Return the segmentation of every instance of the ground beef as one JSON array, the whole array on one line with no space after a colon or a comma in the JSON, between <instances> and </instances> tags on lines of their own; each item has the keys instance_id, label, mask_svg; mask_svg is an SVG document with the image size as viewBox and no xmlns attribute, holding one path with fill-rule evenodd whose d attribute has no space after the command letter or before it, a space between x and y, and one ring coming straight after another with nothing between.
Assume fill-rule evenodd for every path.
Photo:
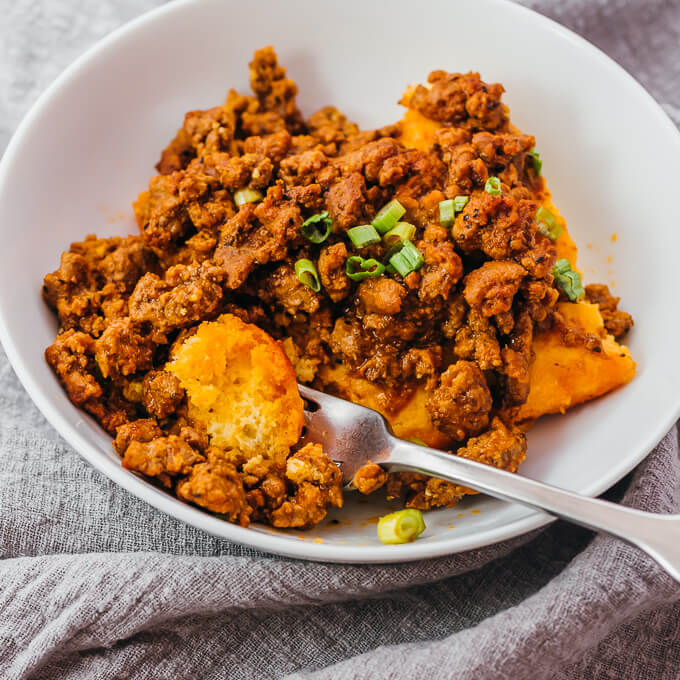
<instances>
[{"instance_id":1,"label":"ground beef","mask_svg":"<svg viewBox=\"0 0 680 680\"><path fill-rule=\"evenodd\" d=\"M603 318L606 330L617 339L622 338L634 324L633 320L630 314L617 309L620 298L612 295L606 285L602 284L590 284L585 287L587 300L594 304L598 304L600 312Z\"/></svg>"},{"instance_id":2,"label":"ground beef","mask_svg":"<svg viewBox=\"0 0 680 680\"><path fill-rule=\"evenodd\" d=\"M47 348L45 354L46 360L58 377L72 402L78 406L83 406L87 403L102 396L103 391L93 374L94 366L95 341L90 335L71 329L58 335L54 343Z\"/></svg>"},{"instance_id":3,"label":"ground beef","mask_svg":"<svg viewBox=\"0 0 680 680\"><path fill-rule=\"evenodd\" d=\"M428 397L427 408L436 427L460 441L483 430L489 424L489 415L492 405L491 394L482 371L472 362L460 360L450 366L441 374L438 386Z\"/></svg>"},{"instance_id":4,"label":"ground beef","mask_svg":"<svg viewBox=\"0 0 680 680\"><path fill-rule=\"evenodd\" d=\"M290 133L285 129L280 131L262 136L252 136L245 139L243 145L244 154L251 154L255 155L259 158L265 158L271 161L273 167L278 166L291 149L293 143L293 139Z\"/></svg>"},{"instance_id":5,"label":"ground beef","mask_svg":"<svg viewBox=\"0 0 680 680\"><path fill-rule=\"evenodd\" d=\"M420 272L420 278L418 286L418 299L424 303L430 303L439 298L446 301L463 274L463 266L460 256L456 253L452 243L448 240L428 237L434 231L440 232L445 231L438 227L428 227L425 231L425 238L417 243L418 249L422 252L425 262Z\"/></svg>"},{"instance_id":6,"label":"ground beef","mask_svg":"<svg viewBox=\"0 0 680 680\"><path fill-rule=\"evenodd\" d=\"M125 451L122 462L124 467L140 472L150 477L157 477L166 487L171 484L170 478L181 475L185 475L191 472L195 464L203 460L203 456L196 451L180 437L172 434L166 437L159 437L147 442L136 440L131 441Z\"/></svg>"},{"instance_id":7,"label":"ground beef","mask_svg":"<svg viewBox=\"0 0 680 680\"><path fill-rule=\"evenodd\" d=\"M477 155L492 172L496 174L508 166L516 157L525 154L535 146L535 138L529 135L493 134L486 132L479 132L472 137L472 145Z\"/></svg>"},{"instance_id":8,"label":"ground beef","mask_svg":"<svg viewBox=\"0 0 680 680\"><path fill-rule=\"evenodd\" d=\"M426 117L444 123L449 123L472 130L502 130L507 126L508 120L506 111L500 101L505 88L499 84L486 84L482 82L478 73L449 73L439 70L430 73L428 80L430 88L419 85L413 90L409 99L403 103L421 112Z\"/></svg>"},{"instance_id":9,"label":"ground beef","mask_svg":"<svg viewBox=\"0 0 680 680\"><path fill-rule=\"evenodd\" d=\"M526 454L526 436L515 426L508 427L500 418L493 418L490 429L476 437L470 438L465 446L458 449L456 455L510 471L515 473ZM405 496L405 507L427 510L439 507L453 507L464 495L477 493L475 490L447 481L412 472L399 472L390 474L387 483L387 498L393 499Z\"/></svg>"},{"instance_id":10,"label":"ground beef","mask_svg":"<svg viewBox=\"0 0 680 680\"><path fill-rule=\"evenodd\" d=\"M354 477L353 482L356 489L361 493L366 495L372 493L383 486L387 482L388 476L387 472L379 465L372 463L367 463L358 470Z\"/></svg>"},{"instance_id":11,"label":"ground beef","mask_svg":"<svg viewBox=\"0 0 680 680\"><path fill-rule=\"evenodd\" d=\"M324 144L333 143L340 143L358 134L359 130L358 126L350 120L335 107L331 106L326 106L311 115L307 122L307 126L309 131L312 136Z\"/></svg>"},{"instance_id":12,"label":"ground beef","mask_svg":"<svg viewBox=\"0 0 680 680\"><path fill-rule=\"evenodd\" d=\"M387 500L397 499L405 496L404 503L405 507L423 510L428 510L439 507L452 507L461 499L466 492L464 488L444 480L428 477L420 473L402 472L390 473L387 483Z\"/></svg>"},{"instance_id":13,"label":"ground beef","mask_svg":"<svg viewBox=\"0 0 680 680\"><path fill-rule=\"evenodd\" d=\"M111 319L125 316L127 312L127 296L144 272L157 270L157 258L138 235L122 238L98 239L94 236L88 236L84 241L73 243L69 252L62 254L60 268L44 277L43 296L49 306L57 312L61 330L77 329L95 336L99 335Z\"/></svg>"},{"instance_id":14,"label":"ground beef","mask_svg":"<svg viewBox=\"0 0 680 680\"><path fill-rule=\"evenodd\" d=\"M326 246L321 251L318 262L318 269L321 283L332 302L338 302L349 295L352 288L352 283L346 273L346 262L349 256L346 245L342 242L339 242Z\"/></svg>"},{"instance_id":15,"label":"ground beef","mask_svg":"<svg viewBox=\"0 0 680 680\"><path fill-rule=\"evenodd\" d=\"M191 224L186 208L186 202L180 195L180 183L184 176L179 170L168 175L158 175L150 180L148 192L143 192L134 204L137 221L142 231L144 239L149 247L161 250L176 242L189 233Z\"/></svg>"},{"instance_id":16,"label":"ground beef","mask_svg":"<svg viewBox=\"0 0 680 680\"><path fill-rule=\"evenodd\" d=\"M367 194L366 184L363 175L358 172L354 172L333 184L327 195L327 204L330 215L337 227L344 230L359 224L367 219L371 208Z\"/></svg>"},{"instance_id":17,"label":"ground beef","mask_svg":"<svg viewBox=\"0 0 680 680\"><path fill-rule=\"evenodd\" d=\"M178 378L170 372L159 370L154 370L147 373L144 378L143 383L142 404L149 414L159 419L163 419L174 413L184 398L185 394Z\"/></svg>"},{"instance_id":18,"label":"ground beef","mask_svg":"<svg viewBox=\"0 0 680 680\"><path fill-rule=\"evenodd\" d=\"M256 51L253 59L250 63L250 85L264 111L278 114L282 118L286 125L292 128L302 128L302 117L296 105L297 86L294 81L286 77L286 69L278 64L278 59L272 47L266 47Z\"/></svg>"},{"instance_id":19,"label":"ground beef","mask_svg":"<svg viewBox=\"0 0 680 680\"><path fill-rule=\"evenodd\" d=\"M489 430L476 437L469 439L465 446L455 451L456 455L512 472L516 472L526 455L527 440L524 434L518 427L506 425L500 418L494 418Z\"/></svg>"},{"instance_id":20,"label":"ground beef","mask_svg":"<svg viewBox=\"0 0 680 680\"><path fill-rule=\"evenodd\" d=\"M126 376L141 371L146 371L152 368L156 344L150 337L142 335L138 328L130 318L117 319L110 323L95 343L95 359L101 375L105 378L116 378L120 376Z\"/></svg>"},{"instance_id":21,"label":"ground beef","mask_svg":"<svg viewBox=\"0 0 680 680\"><path fill-rule=\"evenodd\" d=\"M289 265L281 265L270 272L257 283L256 289L257 297L267 304L281 308L293 316L300 312L311 314L318 310L320 303L320 298L315 292L299 281L293 268Z\"/></svg>"},{"instance_id":22,"label":"ground beef","mask_svg":"<svg viewBox=\"0 0 680 680\"><path fill-rule=\"evenodd\" d=\"M385 277L367 279L361 283L358 289L358 296L360 303L368 314L390 315L391 316L398 314L401 310L403 301L407 293L405 287L399 284L396 280Z\"/></svg>"},{"instance_id":23,"label":"ground beef","mask_svg":"<svg viewBox=\"0 0 680 680\"><path fill-rule=\"evenodd\" d=\"M526 272L520 265L511 261L491 261L474 270L466 277L464 292L465 300L471 308L479 308L483 316L489 317L507 312L511 309L514 297L517 292Z\"/></svg>"},{"instance_id":24,"label":"ground beef","mask_svg":"<svg viewBox=\"0 0 680 680\"><path fill-rule=\"evenodd\" d=\"M307 186L318 181L319 174L327 167L329 160L325 153L320 148L314 148L285 158L281 163L279 176L287 186Z\"/></svg>"},{"instance_id":25,"label":"ground beef","mask_svg":"<svg viewBox=\"0 0 680 680\"><path fill-rule=\"evenodd\" d=\"M478 73L431 72L428 86L410 87L402 100L411 110L403 123L362 131L335 107L323 107L305 121L296 105L297 85L287 75L270 46L256 52L250 66L251 96L230 90L221 106L187 113L177 134L162 153L155 175L133 205L140 234L123 238L86 237L63 254L58 268L44 277L43 297L58 318L59 333L44 355L72 402L94 417L111 435L125 466L154 479L184 500L245 526L253 519L282 527L309 528L342 503L340 471L316 444L274 460L216 447L207 425L198 421L179 379L166 367L199 324L227 312L261 327L282 344L299 380L342 395L371 394L384 414L397 414L416 395L443 437L463 456L515 471L524 455L527 442L511 421L528 396L534 329L555 327L565 344L601 351L604 335L576 330L555 308L559 295L551 272L557 256L556 244L538 230L535 213L548 196L531 154L535 139L516 131L501 100L503 86L483 82ZM453 505L470 489L409 471L389 475L376 464L367 464L356 474L355 485L365 494L386 485L389 497L403 497L407 506L424 509ZM400 219L422 257L422 266L403 275L388 265L399 244L354 245L346 231L371 222L382 207L394 199L405 209ZM620 338L633 323L605 286L590 285L586 297L599 305L607 331ZM431 142L418 149L405 147L407 123L422 116L437 123ZM387 267L380 275L355 281L345 273L349 257L373 259ZM300 232L305 219L327 212L333 223L323 243L312 243ZM450 227L440 224L440 202L462 196L469 199ZM304 258L317 268L320 290L314 291L296 278L295 263ZM500 179L500 194L485 191L489 177ZM242 189L249 190L253 202L237 205Z\"/></svg>"},{"instance_id":26,"label":"ground beef","mask_svg":"<svg viewBox=\"0 0 680 680\"><path fill-rule=\"evenodd\" d=\"M342 476L338 467L323 453L320 445L308 444L288 459L286 469L286 478L295 490L294 495L284 502L271 513L272 525L279 527L296 527L303 528L313 526L324 518L329 506L342 507L342 495L341 490Z\"/></svg>"},{"instance_id":27,"label":"ground beef","mask_svg":"<svg viewBox=\"0 0 680 680\"><path fill-rule=\"evenodd\" d=\"M154 274L146 274L141 278L130 297L129 303L130 319L137 323L148 322L161 333L185 327L209 316L215 311L222 297L222 271L214 265L177 265L168 269L163 280Z\"/></svg>"},{"instance_id":28,"label":"ground beef","mask_svg":"<svg viewBox=\"0 0 680 680\"><path fill-rule=\"evenodd\" d=\"M501 350L496 329L487 317L483 316L480 311L471 308L467 315L466 323L456 331L454 349L455 353L459 358L474 361L483 370L490 370L498 368L502 365Z\"/></svg>"},{"instance_id":29,"label":"ground beef","mask_svg":"<svg viewBox=\"0 0 680 680\"><path fill-rule=\"evenodd\" d=\"M283 189L279 184L269 189L264 200L255 206L251 204L244 205L234 217L227 222L221 231L218 245L213 260L223 271L226 288L235 289L241 286L256 266L284 259L290 246L300 242L300 228L303 221L298 207L295 203L284 198Z\"/></svg>"},{"instance_id":30,"label":"ground beef","mask_svg":"<svg viewBox=\"0 0 680 680\"><path fill-rule=\"evenodd\" d=\"M178 497L202 507L212 512L224 515L226 519L244 526L248 526L251 509L247 501L242 479L235 466L226 460L224 452L214 446L207 450L206 460L191 465L186 471L189 475L177 483L177 493ZM193 451L186 445L184 452Z\"/></svg>"},{"instance_id":31,"label":"ground beef","mask_svg":"<svg viewBox=\"0 0 680 680\"><path fill-rule=\"evenodd\" d=\"M523 404L528 398L530 386L530 377L531 349L534 325L530 313L526 310L521 310L513 322L513 327L510 332L507 346L503 348L502 353L503 365L499 377L502 388L502 404L506 409Z\"/></svg>"},{"instance_id":32,"label":"ground beef","mask_svg":"<svg viewBox=\"0 0 680 680\"><path fill-rule=\"evenodd\" d=\"M163 435L163 433L156 420L151 417L146 419L141 419L126 423L117 428L116 436L114 440L113 445L117 452L122 456L125 452L132 441L137 441L147 443Z\"/></svg>"}]
</instances>

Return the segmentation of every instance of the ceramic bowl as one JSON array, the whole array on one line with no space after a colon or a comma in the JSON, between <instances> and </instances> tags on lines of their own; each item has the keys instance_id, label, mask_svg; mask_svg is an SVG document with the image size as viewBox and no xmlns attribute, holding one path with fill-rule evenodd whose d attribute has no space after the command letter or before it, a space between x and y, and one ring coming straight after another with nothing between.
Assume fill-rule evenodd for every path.
<instances>
[{"instance_id":1,"label":"ceramic bowl","mask_svg":"<svg viewBox=\"0 0 680 680\"><path fill-rule=\"evenodd\" d=\"M480 71L484 80L503 83L514 124L535 136L549 186L580 249L580 264L588 281L609 283L637 323L627 339L639 370L631 385L565 415L542 419L530 433L528 458L519 473L588 495L600 494L634 467L669 429L680 413L678 257L680 250L680 135L662 110L634 79L592 45L551 21L518 5L494 0L435 1L391 0L388 12L380 2L297 0L251 3L217 0L168 4L119 29L75 62L43 95L16 131L0 166L0 336L20 380L49 421L84 458L124 488L167 513L210 533L267 551L309 559L343 562L392 562L437 556L487 545L532 530L550 521L547 515L485 497L471 497L453 509L426 513L427 531L413 544L385 547L376 538L375 521L387 508L381 501L349 496L346 506L310 532L282 531L258 525L245 529L217 519L170 496L122 468L108 436L68 400L43 358L44 348L53 341L57 323L39 295L43 275L56 268L62 251L89 232L104 236L136 232L131 202L146 186L160 152L177 130L186 111L221 104L228 87L248 91L248 64L254 49L271 43L300 88L299 106L305 114L330 103L367 128L399 120L403 112L396 103L407 84L424 81L431 70Z\"/></svg>"}]
</instances>

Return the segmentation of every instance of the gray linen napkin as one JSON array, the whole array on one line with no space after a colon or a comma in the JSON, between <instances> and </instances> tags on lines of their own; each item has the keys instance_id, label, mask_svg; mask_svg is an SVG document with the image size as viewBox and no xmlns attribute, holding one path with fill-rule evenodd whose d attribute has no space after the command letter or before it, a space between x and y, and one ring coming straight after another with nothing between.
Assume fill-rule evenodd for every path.
<instances>
[{"instance_id":1,"label":"gray linen napkin","mask_svg":"<svg viewBox=\"0 0 680 680\"><path fill-rule=\"evenodd\" d=\"M680 677L680 588L647 557L622 543L559 522L540 532L481 550L413 564L364 567L306 563L267 555L210 536L161 514L120 489L88 465L53 432L29 400L0 351L0 611L0 678L263 678L288 676L292 678L558 678L574 680L588 678L671 680ZM154 0L103 0L85 5L74 0L0 0L0 150L36 95L79 53L120 23L161 2ZM680 5L676 2L541 0L529 4L582 33L616 58L652 91L676 122L680 122ZM680 451L676 426L634 474L612 492L627 504L659 512L680 512Z\"/></svg>"}]
</instances>

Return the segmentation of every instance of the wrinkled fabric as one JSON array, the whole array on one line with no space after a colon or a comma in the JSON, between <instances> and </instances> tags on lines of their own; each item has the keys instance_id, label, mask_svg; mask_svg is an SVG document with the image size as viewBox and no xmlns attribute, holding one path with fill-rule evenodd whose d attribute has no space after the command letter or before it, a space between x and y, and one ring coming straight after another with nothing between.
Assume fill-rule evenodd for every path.
<instances>
[{"instance_id":1,"label":"wrinkled fabric","mask_svg":"<svg viewBox=\"0 0 680 680\"><path fill-rule=\"evenodd\" d=\"M25 678L338 678L583 679L590 678L675 680L680 670L680 587L649 558L621 542L559 522L542 531L487 548L427 561L399 565L357 566L307 563L264 554L201 532L159 512L124 491L87 464L51 429L31 402L0 351L0 678ZM161 2L153 0L104 0L88 4L65 0L0 0L0 151L28 107L61 70L91 44L117 26ZM676 123L680 123L680 3L667 1L537 0L526 3L586 36L627 68L653 93ZM607 495L629 505L657 512L680 512L680 459L677 425L632 475Z\"/></svg>"}]
</instances>

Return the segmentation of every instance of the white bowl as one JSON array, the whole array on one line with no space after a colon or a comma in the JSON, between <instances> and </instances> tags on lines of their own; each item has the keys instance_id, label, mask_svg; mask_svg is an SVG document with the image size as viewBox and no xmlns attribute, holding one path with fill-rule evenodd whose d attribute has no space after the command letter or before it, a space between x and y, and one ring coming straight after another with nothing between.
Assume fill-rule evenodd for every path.
<instances>
[{"instance_id":1,"label":"white bowl","mask_svg":"<svg viewBox=\"0 0 680 680\"><path fill-rule=\"evenodd\" d=\"M274 43L283 64L300 85L299 104L306 115L324 104L335 104L364 127L384 125L402 116L396 102L407 83L423 82L431 69L479 70L485 80L504 83L514 124L536 136L549 185L580 249L580 263L590 281L611 282L637 323L628 340L639 369L631 385L563 416L542 420L530 434L528 458L520 473L589 495L600 493L624 475L650 451L680 414L680 364L676 357L680 325L677 272L680 249L680 139L677 130L655 102L629 75L593 46L562 27L518 5L494 0L430 1L426 8L412 0L393 0L387 13L380 2L297 0L248 4L219 0L168 4L115 32L71 66L39 100L17 130L0 166L0 331L4 347L20 379L48 420L87 460L126 489L165 512L213 534L272 552L312 559L345 562L389 562L436 556L483 546L533 529L549 521L547 515L488 498L472 497L454 509L427 513L428 531L412 545L384 546L376 539L374 521L386 506L370 499L349 498L346 507L310 533L284 532L257 525L246 530L215 518L177 500L123 469L107 435L86 415L72 406L43 359L44 348L54 340L56 321L39 296L42 276L57 267L61 251L91 231L103 236L136 232L130 203L145 187L161 150L172 137L186 111L220 104L229 87L248 90L248 63L255 48Z\"/></svg>"}]
</instances>

